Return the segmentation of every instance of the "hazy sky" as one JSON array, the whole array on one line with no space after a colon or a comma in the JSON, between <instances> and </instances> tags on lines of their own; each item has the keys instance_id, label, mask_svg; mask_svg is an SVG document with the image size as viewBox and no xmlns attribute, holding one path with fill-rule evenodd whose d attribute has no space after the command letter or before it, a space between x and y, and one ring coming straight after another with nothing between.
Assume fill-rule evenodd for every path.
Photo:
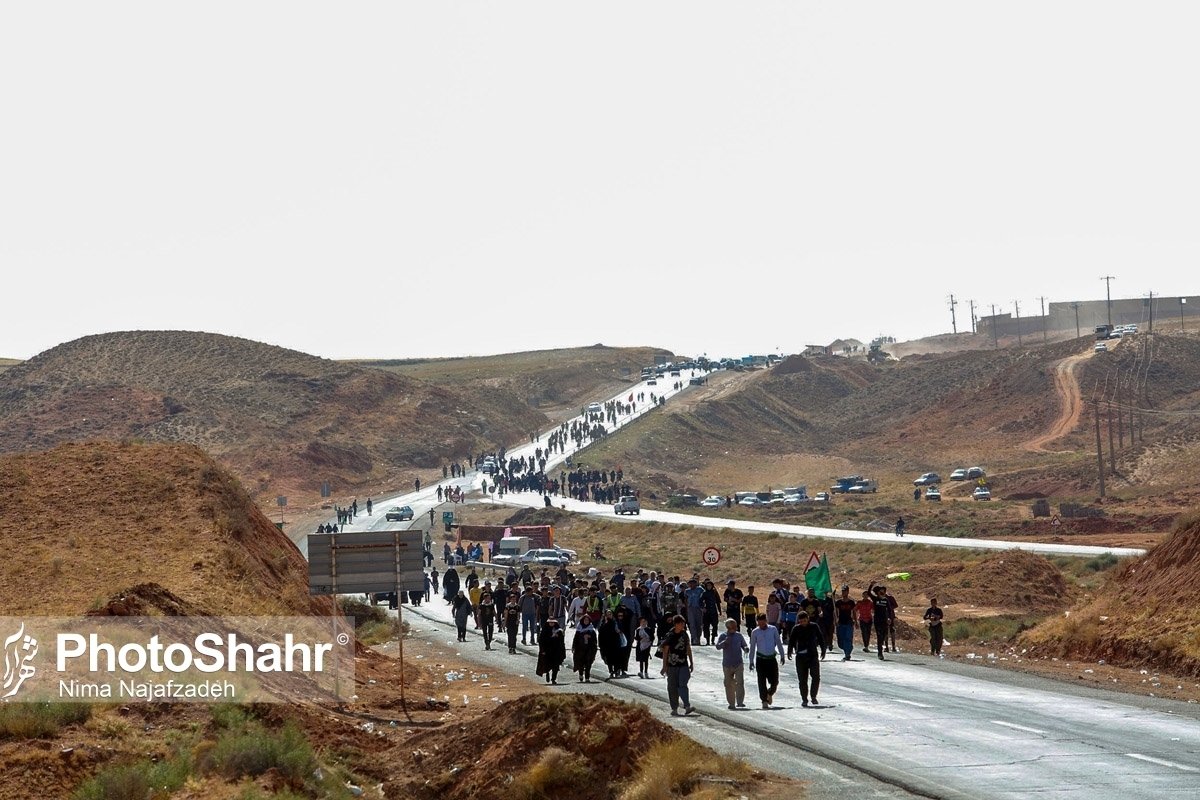
<instances>
[{"instance_id":1,"label":"hazy sky","mask_svg":"<svg viewBox=\"0 0 1200 800\"><path fill-rule=\"evenodd\" d=\"M1032 314L1041 295L1057 301L1103 298L1102 275L1113 275L1113 297L1200 293L1200 140L1196 3L501 2L269 3L12 2L0 9L0 264L3 269L0 356L23 358L80 336L114 330L187 329L241 336L331 358L460 355L592 344L661 346L688 354L737 355L884 334L906 339L950 330L949 294L959 297L959 330L970 329L966 301Z\"/></svg>"}]
</instances>

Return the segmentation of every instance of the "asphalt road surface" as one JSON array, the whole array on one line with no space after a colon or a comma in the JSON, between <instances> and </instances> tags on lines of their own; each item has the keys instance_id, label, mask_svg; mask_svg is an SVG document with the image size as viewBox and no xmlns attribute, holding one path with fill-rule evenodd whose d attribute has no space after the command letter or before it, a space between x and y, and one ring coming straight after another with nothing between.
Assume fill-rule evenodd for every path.
<instances>
[{"instance_id":1,"label":"asphalt road surface","mask_svg":"<svg viewBox=\"0 0 1200 800\"><path fill-rule=\"evenodd\" d=\"M727 710L718 650L703 645L695 649L696 672L690 682L691 699L699 717L665 718L688 734L724 752L736 752L757 765L814 782L812 797L903 797L1084 800L1111 798L1126 800L1200 797L1200 706L1100 691L1022 674L939 661L917 654L888 654L887 662L856 650L851 663L840 662L840 653L823 661L819 707L802 709L793 663L784 664L774 707L762 710L753 673L747 672L747 709ZM448 604L437 598L419 608L403 607L410 625L449 644L465 656L499 670L533 676L537 648L518 646L519 656L508 655L506 647L484 652L481 638L469 628L469 642L457 644ZM665 680L634 677L581 686L572 672L563 671L560 685L546 690L604 692L623 699L639 699L663 714L667 710ZM598 658L593 674L607 672Z\"/></svg>"}]
</instances>

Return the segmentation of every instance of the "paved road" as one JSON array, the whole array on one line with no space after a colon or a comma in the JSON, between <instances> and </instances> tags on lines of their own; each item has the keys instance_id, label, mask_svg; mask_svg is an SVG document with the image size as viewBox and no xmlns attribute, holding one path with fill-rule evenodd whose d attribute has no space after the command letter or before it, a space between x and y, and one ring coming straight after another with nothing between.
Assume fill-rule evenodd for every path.
<instances>
[{"instance_id":1,"label":"paved road","mask_svg":"<svg viewBox=\"0 0 1200 800\"><path fill-rule=\"evenodd\" d=\"M937 661L924 656L900 653L881 663L874 655L844 663L832 656L822 664L821 707L801 708L793 665L785 665L775 708L763 710L749 672L747 710L728 711L726 707L717 650L700 646L696 651L697 670L691 681L692 700L704 721L676 720L682 729L705 742L710 731L720 743L754 735L754 747L766 748L765 761L782 765L816 757L810 778L819 781L813 797L844 796L855 774L863 776L862 791L875 792L884 784L899 795L852 795L1023 800L1033 797L1063 800L1197 798L1200 794L1200 706L1103 692L1016 673ZM625 699L633 694L661 710L666 702L665 681L628 678L589 687L572 686L547 690L603 691ZM509 656L504 648L486 654L474 632L457 650L511 672L532 673L536 649L519 647L524 656ZM453 636L448 605L436 600L417 609L405 607L406 618L420 629L416 616L434 625L452 644Z\"/></svg>"},{"instance_id":2,"label":"paved road","mask_svg":"<svg viewBox=\"0 0 1200 800\"><path fill-rule=\"evenodd\" d=\"M648 520L713 529L726 529L751 533L770 533L799 538L820 538L902 545L914 543L951 548L1000 550L1017 549L1049 555L1088 557L1106 554L1122 557L1145 555L1142 549L966 538L955 538L909 534L901 538L886 532L862 531L746 520L737 518L644 509L637 517L615 515L610 506L555 496L554 504L571 512L629 521ZM390 498L383 498L374 503L376 513L372 518L361 514L345 531L367 530L384 525L382 514L387 507L394 505L410 505L416 513L414 524L419 525L430 509L438 506L436 486L478 489L487 476L471 471L466 476L425 486L421 490ZM632 393L654 393L669 399L688 391L689 372L678 378L659 379L657 386L649 386L644 380L609 399L624 400ZM545 505L541 495L533 493L509 493L501 500L483 500L518 507L540 507ZM566 451L554 454L547 460L547 474L558 471L577 451L571 442ZM646 403L639 403L637 412L618 417L618 429L632 423L654 409ZM532 458L541 441L512 448L507 454L518 459L523 455ZM295 532L296 543L305 552L304 532ZM677 380L685 384L681 390L670 388Z\"/></svg>"}]
</instances>

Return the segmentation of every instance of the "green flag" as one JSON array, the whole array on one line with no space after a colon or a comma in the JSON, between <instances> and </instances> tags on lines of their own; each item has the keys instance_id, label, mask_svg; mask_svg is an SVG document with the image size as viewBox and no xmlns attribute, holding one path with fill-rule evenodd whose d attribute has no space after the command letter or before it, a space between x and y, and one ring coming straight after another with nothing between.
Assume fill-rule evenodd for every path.
<instances>
[{"instance_id":1,"label":"green flag","mask_svg":"<svg viewBox=\"0 0 1200 800\"><path fill-rule=\"evenodd\" d=\"M832 594L832 588L826 556L823 553L818 564L810 564L804 575L806 587L814 590L818 597L824 597L828 594Z\"/></svg>"}]
</instances>

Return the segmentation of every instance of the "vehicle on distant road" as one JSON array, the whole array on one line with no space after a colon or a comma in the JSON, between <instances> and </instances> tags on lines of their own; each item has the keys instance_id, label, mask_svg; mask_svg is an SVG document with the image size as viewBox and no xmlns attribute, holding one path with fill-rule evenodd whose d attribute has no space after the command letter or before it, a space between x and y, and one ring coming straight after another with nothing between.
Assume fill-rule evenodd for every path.
<instances>
[{"instance_id":1,"label":"vehicle on distant road","mask_svg":"<svg viewBox=\"0 0 1200 800\"><path fill-rule=\"evenodd\" d=\"M745 497L737 504L744 507L760 507L770 505L757 497L757 495L752 495Z\"/></svg>"},{"instance_id":2,"label":"vehicle on distant road","mask_svg":"<svg viewBox=\"0 0 1200 800\"><path fill-rule=\"evenodd\" d=\"M830 487L829 493L847 493L852 486L863 480L863 476L859 475L836 478L835 484Z\"/></svg>"},{"instance_id":3,"label":"vehicle on distant road","mask_svg":"<svg viewBox=\"0 0 1200 800\"><path fill-rule=\"evenodd\" d=\"M877 491L878 485L877 481L873 479L863 479L846 489L847 493L859 494L874 493Z\"/></svg>"},{"instance_id":4,"label":"vehicle on distant road","mask_svg":"<svg viewBox=\"0 0 1200 800\"><path fill-rule=\"evenodd\" d=\"M1097 342L1094 347L1094 353L1100 353L1107 352L1108 349L1106 344L1103 342Z\"/></svg>"},{"instance_id":5,"label":"vehicle on distant road","mask_svg":"<svg viewBox=\"0 0 1200 800\"><path fill-rule=\"evenodd\" d=\"M525 564L537 564L545 566L564 566L570 561L567 557L553 549L535 549L530 550L523 554L518 558L518 563Z\"/></svg>"},{"instance_id":6,"label":"vehicle on distant road","mask_svg":"<svg viewBox=\"0 0 1200 800\"><path fill-rule=\"evenodd\" d=\"M407 506L393 506L388 509L385 514L385 521L401 521L412 520L414 517L414 512L412 508Z\"/></svg>"},{"instance_id":7,"label":"vehicle on distant road","mask_svg":"<svg viewBox=\"0 0 1200 800\"><path fill-rule=\"evenodd\" d=\"M980 501L990 501L991 497L990 491L987 487L979 486L973 491L972 496L973 500Z\"/></svg>"},{"instance_id":8,"label":"vehicle on distant road","mask_svg":"<svg viewBox=\"0 0 1200 800\"><path fill-rule=\"evenodd\" d=\"M985 472L983 468L975 466L977 467L972 467L967 470L966 477L969 480L976 480L985 477Z\"/></svg>"},{"instance_id":9,"label":"vehicle on distant road","mask_svg":"<svg viewBox=\"0 0 1200 800\"><path fill-rule=\"evenodd\" d=\"M928 472L923 474L917 479L913 481L914 486L924 486L937 484L942 482L942 478L936 473Z\"/></svg>"},{"instance_id":10,"label":"vehicle on distant road","mask_svg":"<svg viewBox=\"0 0 1200 800\"><path fill-rule=\"evenodd\" d=\"M940 491L937 487L931 486L925 490L925 499L931 501L938 501L942 500Z\"/></svg>"},{"instance_id":11,"label":"vehicle on distant road","mask_svg":"<svg viewBox=\"0 0 1200 800\"><path fill-rule=\"evenodd\" d=\"M720 508L725 506L725 498L720 496L710 496L701 501L700 506L706 508Z\"/></svg>"},{"instance_id":12,"label":"vehicle on distant road","mask_svg":"<svg viewBox=\"0 0 1200 800\"><path fill-rule=\"evenodd\" d=\"M812 500L805 495L797 494L792 494L784 496L783 505L788 506L792 506L804 504L812 502Z\"/></svg>"},{"instance_id":13,"label":"vehicle on distant road","mask_svg":"<svg viewBox=\"0 0 1200 800\"><path fill-rule=\"evenodd\" d=\"M950 481L962 481L967 480L967 470L964 468L960 468L953 471L950 476Z\"/></svg>"},{"instance_id":14,"label":"vehicle on distant road","mask_svg":"<svg viewBox=\"0 0 1200 800\"><path fill-rule=\"evenodd\" d=\"M825 503L830 503L831 499L830 494L826 492L818 492L813 499L814 502Z\"/></svg>"},{"instance_id":15,"label":"vehicle on distant road","mask_svg":"<svg viewBox=\"0 0 1200 800\"><path fill-rule=\"evenodd\" d=\"M614 506L614 513L619 515L626 514L631 514L640 515L640 502L636 496L622 496Z\"/></svg>"},{"instance_id":16,"label":"vehicle on distant road","mask_svg":"<svg viewBox=\"0 0 1200 800\"><path fill-rule=\"evenodd\" d=\"M601 413L603 410L601 403L594 402L589 404L587 408L588 413Z\"/></svg>"},{"instance_id":17,"label":"vehicle on distant road","mask_svg":"<svg viewBox=\"0 0 1200 800\"><path fill-rule=\"evenodd\" d=\"M656 386L657 384L657 380L653 378L650 379L646 381L646 382L648 386Z\"/></svg>"}]
</instances>

